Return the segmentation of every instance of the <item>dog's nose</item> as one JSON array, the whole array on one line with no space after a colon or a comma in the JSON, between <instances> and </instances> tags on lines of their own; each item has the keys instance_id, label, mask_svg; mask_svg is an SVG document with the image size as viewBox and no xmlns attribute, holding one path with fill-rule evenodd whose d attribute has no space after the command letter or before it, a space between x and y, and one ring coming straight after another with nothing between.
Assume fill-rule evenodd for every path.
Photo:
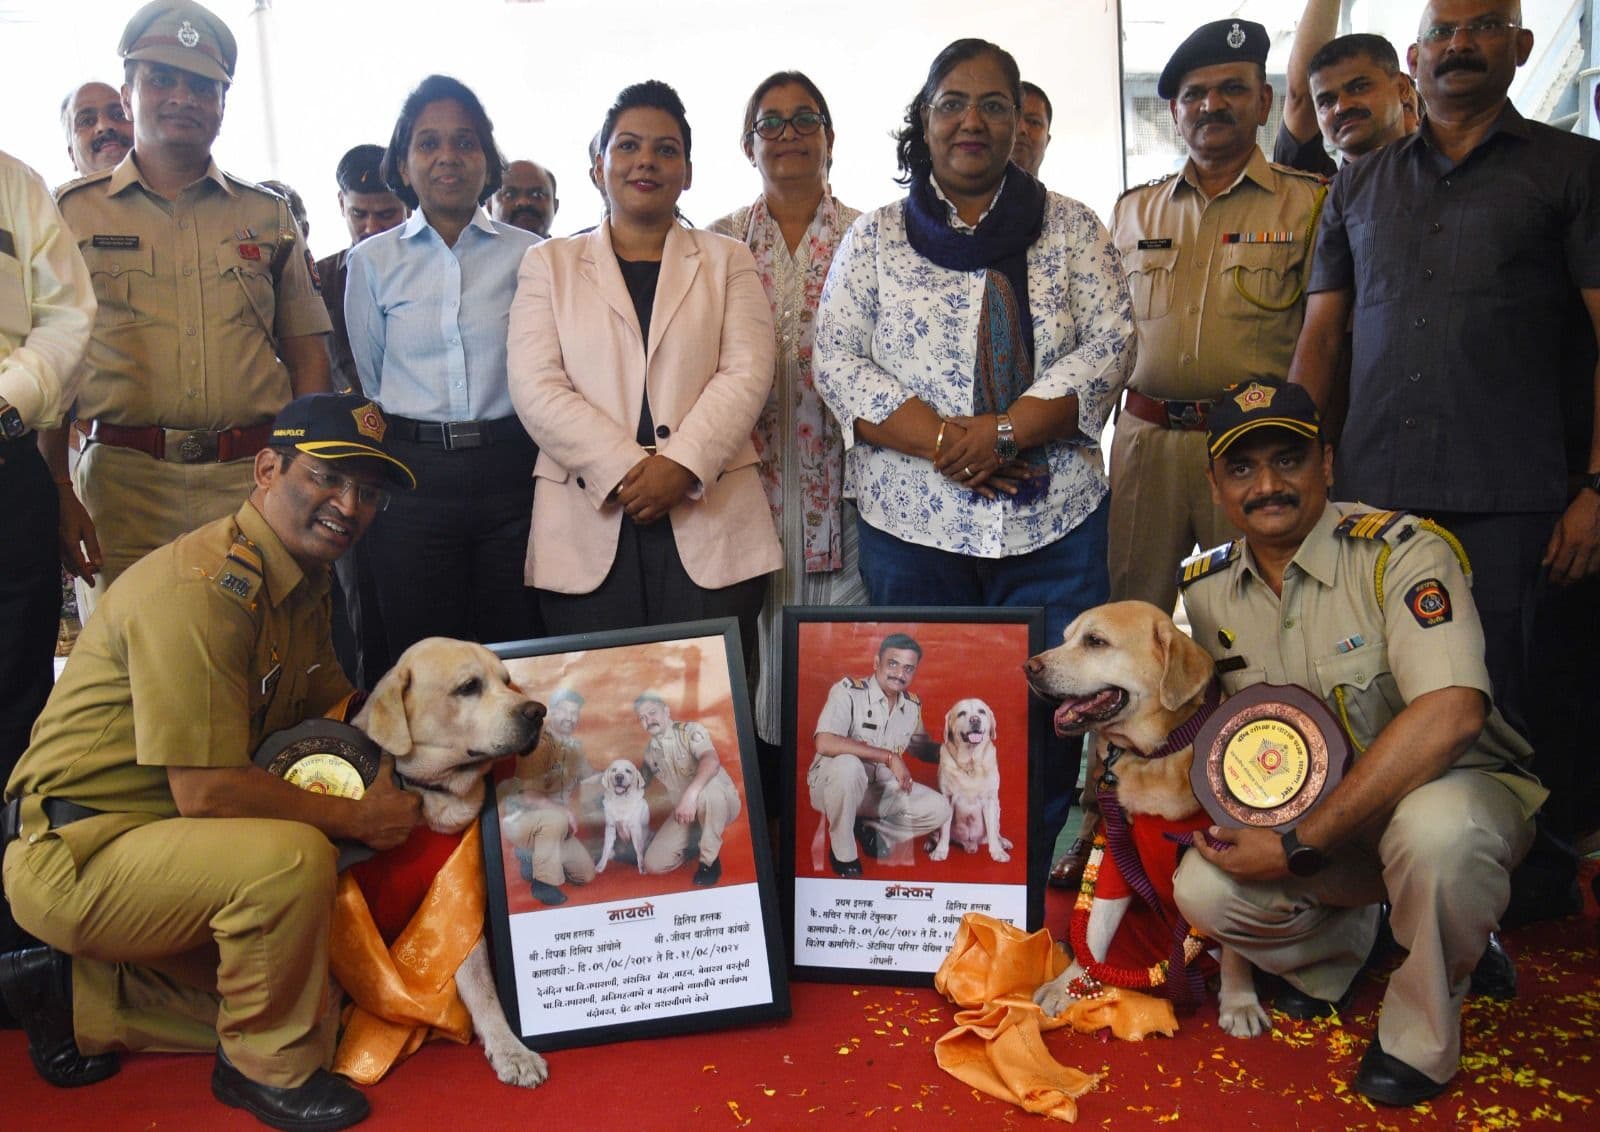
<instances>
[{"instance_id":1,"label":"dog's nose","mask_svg":"<svg viewBox=\"0 0 1600 1132\"><path fill-rule=\"evenodd\" d=\"M1042 660L1037 656L1027 658L1023 665L1024 671L1030 675L1038 675L1042 670L1044 666Z\"/></svg>"},{"instance_id":2,"label":"dog's nose","mask_svg":"<svg viewBox=\"0 0 1600 1132\"><path fill-rule=\"evenodd\" d=\"M522 715L531 723L537 724L542 722L546 714L546 709L545 705L537 701L530 700L523 704L520 709Z\"/></svg>"}]
</instances>

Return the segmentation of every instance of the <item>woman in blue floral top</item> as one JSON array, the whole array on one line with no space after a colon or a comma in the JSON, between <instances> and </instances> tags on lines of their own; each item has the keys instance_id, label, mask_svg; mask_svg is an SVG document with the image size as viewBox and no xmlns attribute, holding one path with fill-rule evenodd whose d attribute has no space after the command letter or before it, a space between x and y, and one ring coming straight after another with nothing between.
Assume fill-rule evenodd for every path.
<instances>
[{"instance_id":1,"label":"woman in blue floral top","mask_svg":"<svg viewBox=\"0 0 1600 1132\"><path fill-rule=\"evenodd\" d=\"M896 149L907 197L860 217L842 240L824 291L816 338L816 383L841 426L847 452L845 492L856 499L860 517L860 569L872 604L988 606L1044 606L1048 638L1056 642L1075 615L1107 599L1106 532L1108 487L1098 439L1134 362L1136 342L1126 281L1108 232L1087 206L1047 190L1009 161L1021 98L1019 70L1011 54L984 40L962 39L941 51L906 115Z\"/></svg>"}]
</instances>

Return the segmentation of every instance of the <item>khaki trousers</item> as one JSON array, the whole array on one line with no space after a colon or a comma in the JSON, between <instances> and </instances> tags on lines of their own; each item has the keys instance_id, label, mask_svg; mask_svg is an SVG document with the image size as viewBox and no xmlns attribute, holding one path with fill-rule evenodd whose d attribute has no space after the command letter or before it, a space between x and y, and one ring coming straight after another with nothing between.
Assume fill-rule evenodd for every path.
<instances>
[{"instance_id":1,"label":"khaki trousers","mask_svg":"<svg viewBox=\"0 0 1600 1132\"><path fill-rule=\"evenodd\" d=\"M1176 576L1180 563L1198 545L1204 550L1237 537L1238 533L1210 500L1205 433L1168 430L1122 412L1116 422L1110 463L1111 499L1108 538L1108 564L1111 600L1145 600L1165 611L1174 610L1177 594Z\"/></svg>"},{"instance_id":2,"label":"khaki trousers","mask_svg":"<svg viewBox=\"0 0 1600 1132\"><path fill-rule=\"evenodd\" d=\"M567 811L561 808L540 808L522 818L531 834L527 848L534 880L557 887L565 883L588 884L596 875L595 863L585 846L576 838L569 835L570 827Z\"/></svg>"},{"instance_id":3,"label":"khaki trousers","mask_svg":"<svg viewBox=\"0 0 1600 1132\"><path fill-rule=\"evenodd\" d=\"M161 461L139 451L96 443L84 448L73 471L75 490L94 523L104 563L93 587L77 582L81 618L86 624L96 602L117 577L145 554L210 521L235 513L254 487L254 456L221 464L185 464Z\"/></svg>"},{"instance_id":4,"label":"khaki trousers","mask_svg":"<svg viewBox=\"0 0 1600 1132\"><path fill-rule=\"evenodd\" d=\"M1208 937L1236 949L1253 963L1319 998L1337 1001L1357 974L1374 940L1378 918L1377 901L1391 901L1390 924L1397 943L1409 953L1388 981L1377 1033L1383 1050L1440 1083L1455 1075L1460 1061L1460 1010L1474 969L1509 900L1509 872L1532 844L1533 825L1510 790L1488 775L1473 770L1452 770L1401 799L1387 823L1337 849L1318 876L1261 883L1238 882L1192 852L1184 856L1175 876L1175 900L1190 924Z\"/></svg>"},{"instance_id":5,"label":"khaki trousers","mask_svg":"<svg viewBox=\"0 0 1600 1132\"><path fill-rule=\"evenodd\" d=\"M292 1088L332 1062L338 1015L328 976L328 933L336 877L334 846L317 830L301 823L263 819L172 819L151 822L115 838L77 870L65 845L53 834L25 835L10 845L4 857L4 886L18 922L41 940L73 957L74 1026L78 1045L86 1055L115 1050L211 1051L220 1046L234 1066L254 1082Z\"/></svg>"},{"instance_id":6,"label":"khaki trousers","mask_svg":"<svg viewBox=\"0 0 1600 1132\"><path fill-rule=\"evenodd\" d=\"M859 857L854 826L858 818L868 819L868 824L893 845L940 829L951 814L949 802L941 793L914 781L909 791L901 790L886 766L875 763L870 767L854 754L816 757L807 776L810 804L828 820L831 852L840 862L853 861Z\"/></svg>"},{"instance_id":7,"label":"khaki trousers","mask_svg":"<svg viewBox=\"0 0 1600 1132\"><path fill-rule=\"evenodd\" d=\"M717 860L721 850L725 828L740 813L741 805L737 791L729 777L719 773L704 786L698 800L694 825L699 829L698 857L699 863L708 865ZM684 863L692 827L678 821L670 813L651 839L644 855L643 864L646 872L654 874L672 872Z\"/></svg>"}]
</instances>

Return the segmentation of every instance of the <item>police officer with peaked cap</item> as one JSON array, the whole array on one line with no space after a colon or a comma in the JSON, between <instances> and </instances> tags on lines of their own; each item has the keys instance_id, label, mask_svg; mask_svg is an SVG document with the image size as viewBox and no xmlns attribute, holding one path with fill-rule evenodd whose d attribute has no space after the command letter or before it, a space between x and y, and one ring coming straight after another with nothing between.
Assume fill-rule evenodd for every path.
<instances>
[{"instance_id":1,"label":"police officer with peaked cap","mask_svg":"<svg viewBox=\"0 0 1600 1132\"><path fill-rule=\"evenodd\" d=\"M65 565L88 585L80 589L85 616L116 576L144 554L203 523L232 513L252 489L252 460L274 414L294 396L328 389L327 318L314 281L311 260L284 199L221 171L211 159L238 50L224 22L193 0L159 0L140 9L127 25L118 50L126 61L123 95L134 126L134 149L113 169L68 184L59 191L59 205L91 270L99 306L76 412L90 438L68 484L63 430L46 435L43 445L60 489Z\"/></svg>"},{"instance_id":2,"label":"police officer with peaked cap","mask_svg":"<svg viewBox=\"0 0 1600 1132\"><path fill-rule=\"evenodd\" d=\"M352 692L330 651L326 567L363 533L392 490L414 486L412 474L384 445L387 422L378 406L357 395L317 395L287 404L251 462L254 489L235 511L149 554L131 567L85 628L7 787L3 822L5 887L20 924L50 946L0 955L0 991L26 1031L33 1065L48 1082L63 1087L89 1085L117 1071L117 1050L216 1051L211 1087L218 1099L281 1129L340 1129L366 1116L366 1098L327 1070L334 1048L338 1004L329 991L328 938L335 882L335 838L351 838L381 850L403 843L420 816L419 798L398 790L385 766L359 801L302 790L254 766L251 755L267 735L329 712Z\"/></svg>"}]
</instances>

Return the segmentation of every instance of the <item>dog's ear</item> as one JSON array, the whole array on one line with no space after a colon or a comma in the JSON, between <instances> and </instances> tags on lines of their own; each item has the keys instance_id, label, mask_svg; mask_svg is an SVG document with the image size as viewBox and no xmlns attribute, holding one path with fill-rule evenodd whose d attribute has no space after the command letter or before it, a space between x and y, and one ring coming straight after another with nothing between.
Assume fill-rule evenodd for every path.
<instances>
[{"instance_id":1,"label":"dog's ear","mask_svg":"<svg viewBox=\"0 0 1600 1132\"><path fill-rule=\"evenodd\" d=\"M1155 633L1156 652L1163 666L1160 688L1160 700L1162 707L1173 712L1202 692L1214 673L1214 666L1208 654L1165 617L1157 622Z\"/></svg>"},{"instance_id":2,"label":"dog's ear","mask_svg":"<svg viewBox=\"0 0 1600 1132\"><path fill-rule=\"evenodd\" d=\"M414 746L408 724L406 705L412 677L409 665L397 665L381 678L368 700L356 722L373 741L396 758L410 754Z\"/></svg>"}]
</instances>

